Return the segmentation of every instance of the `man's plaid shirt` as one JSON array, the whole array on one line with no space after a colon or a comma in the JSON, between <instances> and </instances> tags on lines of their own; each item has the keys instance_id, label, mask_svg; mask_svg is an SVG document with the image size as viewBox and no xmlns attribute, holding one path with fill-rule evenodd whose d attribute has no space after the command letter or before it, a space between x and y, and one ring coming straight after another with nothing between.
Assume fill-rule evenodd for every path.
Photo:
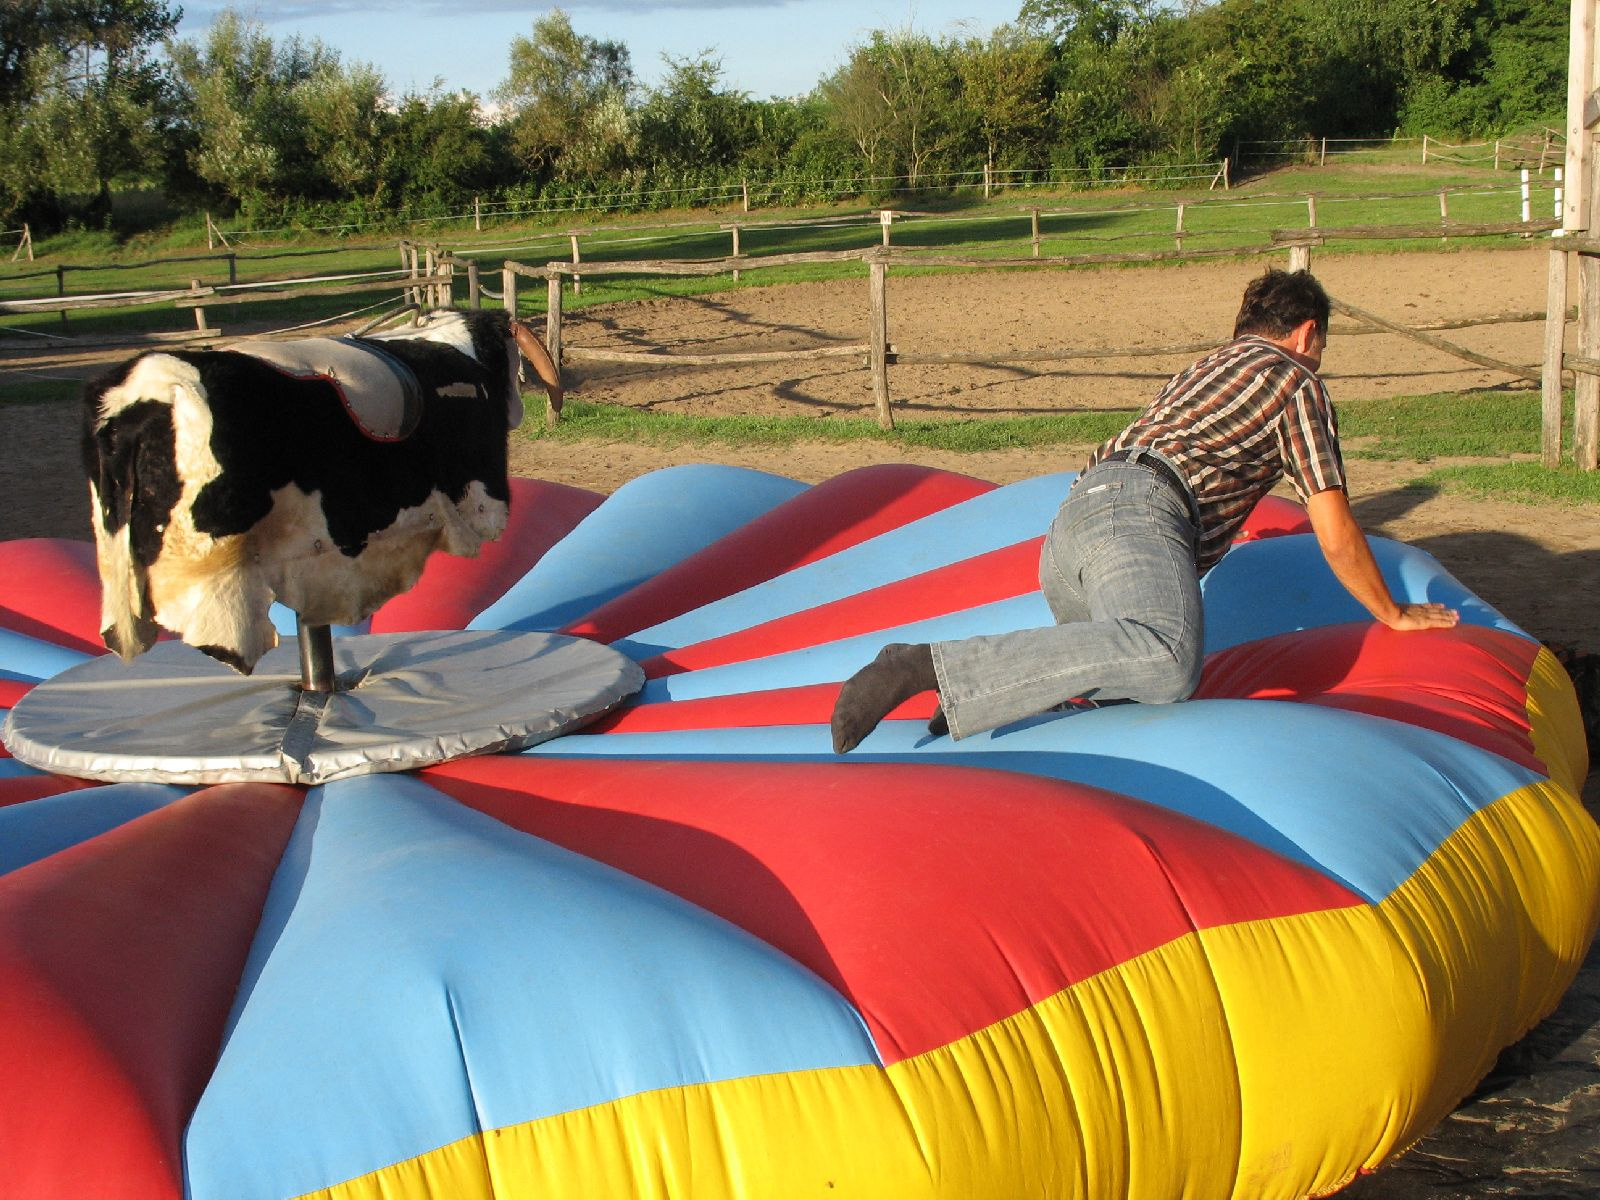
<instances>
[{"instance_id":1,"label":"man's plaid shirt","mask_svg":"<svg viewBox=\"0 0 1600 1200\"><path fill-rule=\"evenodd\" d=\"M1173 378L1130 426L1091 454L1089 466L1113 451L1142 447L1154 448L1185 476L1200 510L1200 537L1196 566L1203 572L1220 560L1255 503L1286 475L1303 501L1315 493L1346 486L1332 401L1319 377L1266 338L1246 335L1216 350Z\"/></svg>"}]
</instances>

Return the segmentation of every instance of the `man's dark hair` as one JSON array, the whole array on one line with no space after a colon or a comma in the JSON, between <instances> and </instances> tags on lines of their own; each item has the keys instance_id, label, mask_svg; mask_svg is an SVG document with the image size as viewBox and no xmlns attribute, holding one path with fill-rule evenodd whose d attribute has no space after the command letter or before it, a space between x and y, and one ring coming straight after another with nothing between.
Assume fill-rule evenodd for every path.
<instances>
[{"instance_id":1,"label":"man's dark hair","mask_svg":"<svg viewBox=\"0 0 1600 1200\"><path fill-rule=\"evenodd\" d=\"M1318 330L1325 336L1329 321L1330 305L1326 292L1308 270L1289 272L1273 268L1251 282L1246 289L1234 328L1234 337L1253 334L1274 338L1283 338L1307 320L1315 320Z\"/></svg>"}]
</instances>

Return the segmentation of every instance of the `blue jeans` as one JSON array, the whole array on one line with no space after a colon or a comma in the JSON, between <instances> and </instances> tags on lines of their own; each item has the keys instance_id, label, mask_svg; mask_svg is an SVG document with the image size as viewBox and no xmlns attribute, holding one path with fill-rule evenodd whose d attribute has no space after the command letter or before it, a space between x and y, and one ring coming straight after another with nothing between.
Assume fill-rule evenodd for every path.
<instances>
[{"instance_id":1,"label":"blue jeans","mask_svg":"<svg viewBox=\"0 0 1600 1200\"><path fill-rule=\"evenodd\" d=\"M1198 685L1203 657L1203 610L1195 560L1197 528L1190 497L1150 466L1129 461L1099 464L1081 475L1052 523L1040 558L1040 584L1057 626L933 643L932 652L943 710L953 737L964 737L1047 711L1073 698L1164 703L1187 699Z\"/></svg>"}]
</instances>

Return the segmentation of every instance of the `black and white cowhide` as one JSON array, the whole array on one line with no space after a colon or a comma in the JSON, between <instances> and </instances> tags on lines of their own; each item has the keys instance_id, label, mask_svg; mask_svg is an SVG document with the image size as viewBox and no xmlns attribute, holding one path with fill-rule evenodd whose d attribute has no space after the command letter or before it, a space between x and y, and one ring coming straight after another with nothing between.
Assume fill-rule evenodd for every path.
<instances>
[{"instance_id":1,"label":"black and white cowhide","mask_svg":"<svg viewBox=\"0 0 1600 1200\"><path fill-rule=\"evenodd\" d=\"M151 647L161 627L246 674L277 641L268 606L277 598L311 624L354 624L415 583L432 550L470 556L503 531L508 515L507 433L522 417L511 323L504 313L445 311L400 332L368 337L243 344L231 350L144 353L86 386L82 446L91 489L106 645L127 660Z\"/></svg>"}]
</instances>

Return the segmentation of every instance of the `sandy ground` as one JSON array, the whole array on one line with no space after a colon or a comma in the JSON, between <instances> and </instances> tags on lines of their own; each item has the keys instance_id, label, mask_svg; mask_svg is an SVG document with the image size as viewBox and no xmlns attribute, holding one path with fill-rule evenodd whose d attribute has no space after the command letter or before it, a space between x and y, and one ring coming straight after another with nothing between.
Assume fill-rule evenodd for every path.
<instances>
[{"instance_id":1,"label":"sandy ground","mask_svg":"<svg viewBox=\"0 0 1600 1200\"><path fill-rule=\"evenodd\" d=\"M1402 1162L1351 1189L1364 1200L1492 1196L1600 1196L1600 957L1592 955L1560 1011L1507 1053L1486 1086ZM892 276L888 296L890 339L901 353L1172 347L1217 339L1228 331L1242 286L1261 266L1247 262L1133 270L1008 272L969 276ZM1352 460L1350 474L1356 513L1369 531L1409 542L1434 554L1466 585L1534 636L1600 653L1600 516L1592 509L1454 497L1417 483L1435 464ZM867 284L832 282L599 306L568 318L567 346L711 353L851 345L866 341ZM889 450L877 445L667 449L631 445L559 444L514 437L513 472L608 492L645 471L685 461L720 461L814 482L874 461L911 460L999 482L1080 466L1087 447L961 455ZM722 368L583 364L568 371L577 396L663 412L832 415L872 412L871 380L855 358ZM1314 267L1335 298L1409 325L1543 310L1546 252L1531 247L1430 255L1324 256ZM947 418L1138 406L1194 354L996 366L896 366L889 385L898 417ZM0 539L34 536L88 537L88 510L76 446L76 405L0 405ZM1337 401L1504 385L1506 377L1389 334L1357 336L1351 323L1336 319L1323 370ZM1525 321L1441 333L1465 347L1521 365L1538 363L1543 326ZM104 367L100 357L0 357L0 386L27 378L82 377ZM1600 773L1585 791L1591 810L1600 810Z\"/></svg>"}]
</instances>

